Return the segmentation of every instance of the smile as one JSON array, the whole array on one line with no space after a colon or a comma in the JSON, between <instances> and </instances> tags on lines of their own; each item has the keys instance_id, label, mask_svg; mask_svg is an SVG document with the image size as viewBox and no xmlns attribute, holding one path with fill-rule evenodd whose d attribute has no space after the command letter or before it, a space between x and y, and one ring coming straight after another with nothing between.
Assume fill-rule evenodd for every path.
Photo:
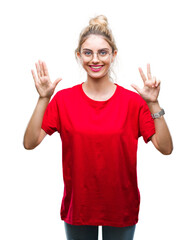
<instances>
[{"instance_id":1,"label":"smile","mask_svg":"<svg viewBox=\"0 0 196 240\"><path fill-rule=\"evenodd\" d=\"M88 66L90 67L92 71L96 72L100 71L103 67L103 65L90 65L92 66Z\"/></svg>"}]
</instances>

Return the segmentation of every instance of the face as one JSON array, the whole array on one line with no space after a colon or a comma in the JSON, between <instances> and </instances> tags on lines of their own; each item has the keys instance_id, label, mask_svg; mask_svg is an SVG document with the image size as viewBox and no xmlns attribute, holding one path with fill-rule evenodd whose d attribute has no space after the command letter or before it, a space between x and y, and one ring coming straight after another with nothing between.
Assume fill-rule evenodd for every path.
<instances>
[{"instance_id":1,"label":"face","mask_svg":"<svg viewBox=\"0 0 196 240\"><path fill-rule=\"evenodd\" d=\"M77 54L83 67L86 71L88 75L88 77L95 78L101 78L109 76L109 71L111 64L114 60L117 53L117 51L116 51L112 54L112 49L110 45L108 43L102 36L96 35L90 35L86 41L82 44L81 48L81 52L86 51L95 53L100 52L98 53L103 54L105 53L99 50L104 49L110 53L107 59L103 60L100 60L97 55L98 54L93 54L93 55L92 59L84 58L81 53L77 53Z\"/></svg>"}]
</instances>

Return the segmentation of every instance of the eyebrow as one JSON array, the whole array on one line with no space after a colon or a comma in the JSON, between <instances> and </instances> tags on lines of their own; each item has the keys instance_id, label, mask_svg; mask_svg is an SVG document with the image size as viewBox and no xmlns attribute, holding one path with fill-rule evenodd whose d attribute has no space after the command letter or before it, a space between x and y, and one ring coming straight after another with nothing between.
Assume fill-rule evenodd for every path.
<instances>
[{"instance_id":1,"label":"eyebrow","mask_svg":"<svg viewBox=\"0 0 196 240\"><path fill-rule=\"evenodd\" d=\"M110 50L107 48L100 48L102 49L98 49L98 51L101 50ZM84 49L81 50L86 50L93 51L91 49L84 48Z\"/></svg>"}]
</instances>

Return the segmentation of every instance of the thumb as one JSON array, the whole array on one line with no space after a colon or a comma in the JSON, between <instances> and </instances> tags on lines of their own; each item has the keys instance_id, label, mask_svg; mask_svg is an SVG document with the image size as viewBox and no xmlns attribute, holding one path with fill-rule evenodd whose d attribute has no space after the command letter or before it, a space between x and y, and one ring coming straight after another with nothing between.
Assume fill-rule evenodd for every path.
<instances>
[{"instance_id":1,"label":"thumb","mask_svg":"<svg viewBox=\"0 0 196 240\"><path fill-rule=\"evenodd\" d=\"M59 78L55 80L53 84L56 89L57 84L63 79L61 78Z\"/></svg>"},{"instance_id":2,"label":"thumb","mask_svg":"<svg viewBox=\"0 0 196 240\"><path fill-rule=\"evenodd\" d=\"M141 89L136 85L135 84L131 84L132 87L140 94L141 94Z\"/></svg>"}]
</instances>

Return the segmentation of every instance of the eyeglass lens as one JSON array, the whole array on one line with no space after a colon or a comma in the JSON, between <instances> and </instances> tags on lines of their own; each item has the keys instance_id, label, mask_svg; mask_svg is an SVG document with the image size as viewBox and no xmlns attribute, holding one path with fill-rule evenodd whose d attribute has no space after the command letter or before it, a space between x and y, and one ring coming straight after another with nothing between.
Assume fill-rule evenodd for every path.
<instances>
[{"instance_id":1,"label":"eyeglass lens","mask_svg":"<svg viewBox=\"0 0 196 240\"><path fill-rule=\"evenodd\" d=\"M110 55L108 50L99 49L97 53L92 52L91 50L84 50L83 49L82 54L84 58L92 59L95 53L96 54L98 55L96 56L100 59L105 59Z\"/></svg>"}]
</instances>

